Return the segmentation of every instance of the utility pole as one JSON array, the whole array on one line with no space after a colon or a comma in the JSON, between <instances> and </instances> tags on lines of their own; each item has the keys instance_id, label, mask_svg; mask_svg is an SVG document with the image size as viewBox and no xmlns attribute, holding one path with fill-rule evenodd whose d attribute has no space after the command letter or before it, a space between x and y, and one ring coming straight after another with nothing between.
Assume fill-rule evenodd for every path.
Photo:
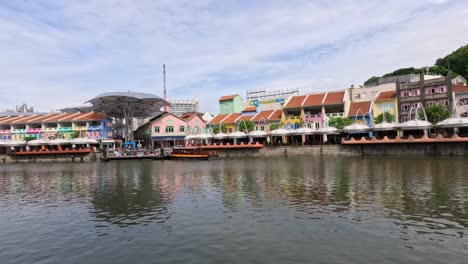
<instances>
[{"instance_id":1,"label":"utility pole","mask_svg":"<svg viewBox=\"0 0 468 264\"><path fill-rule=\"evenodd\" d=\"M165 64L163 64L163 82L164 96L164 100L167 100L166 82L166 71ZM167 112L167 107L168 106L164 105L164 112Z\"/></svg>"}]
</instances>

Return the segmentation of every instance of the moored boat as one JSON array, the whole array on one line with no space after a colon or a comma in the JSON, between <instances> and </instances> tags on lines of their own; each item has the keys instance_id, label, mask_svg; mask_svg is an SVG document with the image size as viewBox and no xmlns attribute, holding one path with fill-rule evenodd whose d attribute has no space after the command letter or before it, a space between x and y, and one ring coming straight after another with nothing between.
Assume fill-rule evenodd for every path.
<instances>
[{"instance_id":1,"label":"moored boat","mask_svg":"<svg viewBox=\"0 0 468 264\"><path fill-rule=\"evenodd\" d=\"M204 150L199 148L191 147L187 147L183 148L174 148L170 155L169 154L168 158L173 159L198 159L207 160L213 157L217 157L218 156L216 151L212 151Z\"/></svg>"}]
</instances>

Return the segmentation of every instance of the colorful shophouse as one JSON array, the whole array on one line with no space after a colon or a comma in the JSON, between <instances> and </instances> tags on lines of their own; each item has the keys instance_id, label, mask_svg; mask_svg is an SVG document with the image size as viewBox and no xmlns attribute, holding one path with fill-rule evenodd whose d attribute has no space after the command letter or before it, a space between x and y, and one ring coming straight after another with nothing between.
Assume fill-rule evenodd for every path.
<instances>
[{"instance_id":1,"label":"colorful shophouse","mask_svg":"<svg viewBox=\"0 0 468 264\"><path fill-rule=\"evenodd\" d=\"M373 111L373 115L374 119L378 116L384 113L388 113L393 116L393 121L396 123L398 119L397 103L396 96L396 91L387 91L385 92L380 92L375 99L374 104ZM389 122L389 120L386 121Z\"/></svg>"},{"instance_id":2,"label":"colorful shophouse","mask_svg":"<svg viewBox=\"0 0 468 264\"><path fill-rule=\"evenodd\" d=\"M144 141L142 145L157 147L165 147L184 146L185 144L184 138L188 134L199 134L204 132L206 128L205 123L198 113L187 113L179 117L171 113L166 112L152 118L146 123L140 126L135 132L135 139Z\"/></svg>"},{"instance_id":3,"label":"colorful shophouse","mask_svg":"<svg viewBox=\"0 0 468 264\"><path fill-rule=\"evenodd\" d=\"M373 114L372 101L365 101L361 102L352 102L350 105L347 117L350 118L354 120L358 124L362 124L371 127L373 126ZM373 137L373 133L369 132L369 137Z\"/></svg>"},{"instance_id":4,"label":"colorful shophouse","mask_svg":"<svg viewBox=\"0 0 468 264\"><path fill-rule=\"evenodd\" d=\"M46 139L69 139L77 137L92 139L113 139L113 128L112 119L101 113L90 112L86 113L78 112L79 113L43 114L23 116L10 116L0 118L0 139L5 140Z\"/></svg>"}]
</instances>

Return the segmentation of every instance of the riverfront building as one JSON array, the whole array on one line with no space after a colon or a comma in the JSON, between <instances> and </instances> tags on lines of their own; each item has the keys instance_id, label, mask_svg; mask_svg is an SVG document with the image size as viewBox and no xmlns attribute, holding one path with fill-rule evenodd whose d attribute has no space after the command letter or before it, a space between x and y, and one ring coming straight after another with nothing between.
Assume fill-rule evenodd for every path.
<instances>
[{"instance_id":1,"label":"riverfront building","mask_svg":"<svg viewBox=\"0 0 468 264\"><path fill-rule=\"evenodd\" d=\"M466 117L468 117L468 86L464 85L456 85L454 84L452 88L454 100L454 105L456 105L456 112L460 115Z\"/></svg>"},{"instance_id":2,"label":"riverfront building","mask_svg":"<svg viewBox=\"0 0 468 264\"><path fill-rule=\"evenodd\" d=\"M385 113L389 113L393 118L394 122L399 119L398 118L397 104L396 97L396 91L389 91L385 92L380 92L374 102L373 112L374 118L374 119L381 114ZM389 121L388 119L387 122Z\"/></svg>"},{"instance_id":3,"label":"riverfront building","mask_svg":"<svg viewBox=\"0 0 468 264\"><path fill-rule=\"evenodd\" d=\"M205 122L200 116L200 115L194 112L184 114L180 117L168 112L165 112L152 118L146 123L139 127L135 132L135 139L143 141L143 145L157 147L167 147L182 146L185 144L184 139L186 135L203 133L205 130Z\"/></svg>"},{"instance_id":4,"label":"riverfront building","mask_svg":"<svg viewBox=\"0 0 468 264\"><path fill-rule=\"evenodd\" d=\"M112 119L108 118L106 115L94 112L84 113L78 113L44 114L21 116L10 116L0 117L0 139L5 140L14 140L36 139L69 139L74 137L78 137L92 139L113 139L113 134Z\"/></svg>"},{"instance_id":5,"label":"riverfront building","mask_svg":"<svg viewBox=\"0 0 468 264\"><path fill-rule=\"evenodd\" d=\"M421 74L420 81L407 83L404 84L397 82L396 93L398 108L399 123L405 122L412 119L409 115L411 108L416 108L420 104L425 107L437 104L445 105L449 110L453 109L452 80L450 71L447 76L433 79L425 80L423 74Z\"/></svg>"},{"instance_id":6,"label":"riverfront building","mask_svg":"<svg viewBox=\"0 0 468 264\"><path fill-rule=\"evenodd\" d=\"M219 100L219 113L222 114L240 113L242 109L242 100L240 96L236 94L237 95L230 95L222 96Z\"/></svg>"}]
</instances>

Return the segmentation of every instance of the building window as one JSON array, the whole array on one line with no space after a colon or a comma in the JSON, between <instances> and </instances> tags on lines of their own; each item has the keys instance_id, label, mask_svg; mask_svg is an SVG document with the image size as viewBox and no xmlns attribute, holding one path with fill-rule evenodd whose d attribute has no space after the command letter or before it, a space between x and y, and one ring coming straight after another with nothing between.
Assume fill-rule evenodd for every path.
<instances>
[{"instance_id":1,"label":"building window","mask_svg":"<svg viewBox=\"0 0 468 264\"><path fill-rule=\"evenodd\" d=\"M160 133L160 128L161 127L157 126L155 127L154 128L154 132L156 133Z\"/></svg>"},{"instance_id":2,"label":"building window","mask_svg":"<svg viewBox=\"0 0 468 264\"><path fill-rule=\"evenodd\" d=\"M404 110L410 110L411 106L409 103L405 103L401 105L401 109Z\"/></svg>"},{"instance_id":3,"label":"building window","mask_svg":"<svg viewBox=\"0 0 468 264\"><path fill-rule=\"evenodd\" d=\"M361 98L360 94L355 94L354 97L354 99L360 99Z\"/></svg>"},{"instance_id":4,"label":"building window","mask_svg":"<svg viewBox=\"0 0 468 264\"><path fill-rule=\"evenodd\" d=\"M185 131L185 126L180 126L179 128L179 132L182 133L186 132Z\"/></svg>"},{"instance_id":5,"label":"building window","mask_svg":"<svg viewBox=\"0 0 468 264\"><path fill-rule=\"evenodd\" d=\"M408 117L406 116L405 116L401 118L402 123L403 122L407 122L408 121Z\"/></svg>"},{"instance_id":6,"label":"building window","mask_svg":"<svg viewBox=\"0 0 468 264\"><path fill-rule=\"evenodd\" d=\"M197 126L194 127L195 133L199 133L200 132L200 128Z\"/></svg>"},{"instance_id":7,"label":"building window","mask_svg":"<svg viewBox=\"0 0 468 264\"><path fill-rule=\"evenodd\" d=\"M410 96L410 92L406 90L407 91L402 91L401 94L402 97L409 97Z\"/></svg>"},{"instance_id":8,"label":"building window","mask_svg":"<svg viewBox=\"0 0 468 264\"><path fill-rule=\"evenodd\" d=\"M173 133L174 131L174 127L172 126L166 126L165 131L167 133Z\"/></svg>"},{"instance_id":9,"label":"building window","mask_svg":"<svg viewBox=\"0 0 468 264\"><path fill-rule=\"evenodd\" d=\"M443 100L439 100L439 104L443 105L448 106L448 99L441 99Z\"/></svg>"}]
</instances>

